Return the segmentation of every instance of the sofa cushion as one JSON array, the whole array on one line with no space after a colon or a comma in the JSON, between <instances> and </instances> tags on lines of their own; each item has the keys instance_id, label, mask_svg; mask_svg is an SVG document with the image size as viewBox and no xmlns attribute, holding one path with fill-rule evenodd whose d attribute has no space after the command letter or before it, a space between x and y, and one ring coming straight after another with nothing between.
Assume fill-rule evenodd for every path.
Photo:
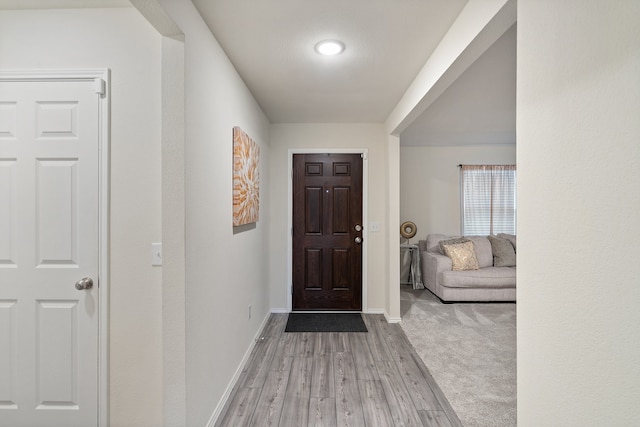
<instances>
[{"instance_id":1,"label":"sofa cushion","mask_svg":"<svg viewBox=\"0 0 640 427\"><path fill-rule=\"evenodd\" d=\"M476 270L479 268L473 242L471 241L465 241L467 242L443 245L443 249L445 253L452 261L452 270Z\"/></svg>"},{"instance_id":2,"label":"sofa cushion","mask_svg":"<svg viewBox=\"0 0 640 427\"><path fill-rule=\"evenodd\" d=\"M467 239L473 241L476 254L480 268L492 267L494 262L491 243L489 241L486 236L466 236Z\"/></svg>"},{"instance_id":3,"label":"sofa cushion","mask_svg":"<svg viewBox=\"0 0 640 427\"><path fill-rule=\"evenodd\" d=\"M488 238L491 244L492 249L493 253L493 263L495 267L511 267L516 265L516 256L515 251L512 244L506 239L492 236L489 236Z\"/></svg>"},{"instance_id":4,"label":"sofa cushion","mask_svg":"<svg viewBox=\"0 0 640 427\"><path fill-rule=\"evenodd\" d=\"M441 272L439 283L442 286L454 288L507 288L516 286L516 269L512 267L489 267L471 271L458 271L448 270Z\"/></svg>"}]
</instances>

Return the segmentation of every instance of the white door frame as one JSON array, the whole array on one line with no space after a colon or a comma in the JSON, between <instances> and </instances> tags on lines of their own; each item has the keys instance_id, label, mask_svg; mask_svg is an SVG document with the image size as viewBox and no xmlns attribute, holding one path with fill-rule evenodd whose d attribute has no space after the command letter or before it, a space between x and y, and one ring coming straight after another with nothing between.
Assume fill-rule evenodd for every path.
<instances>
[{"instance_id":1,"label":"white door frame","mask_svg":"<svg viewBox=\"0 0 640 427\"><path fill-rule=\"evenodd\" d=\"M361 278L362 282L362 312L367 314L368 310L367 298L368 280L368 200L368 148L342 149L331 148L321 149L295 148L288 150L288 215L287 240L288 244L287 249L287 308L290 313L292 310L292 295L293 237L292 231L293 225L293 154L310 154L321 153L340 154L344 153L355 154L362 154L363 158L362 179L362 218L363 234Z\"/></svg>"},{"instance_id":2,"label":"white door frame","mask_svg":"<svg viewBox=\"0 0 640 427\"><path fill-rule=\"evenodd\" d=\"M99 172L99 243L98 288L99 295L98 318L98 422L99 427L107 427L109 423L109 401L108 372L109 366L108 307L109 271L109 215L110 129L110 69L97 69L21 70L0 70L0 81L7 82L39 82L54 81L58 82L71 81L90 81L94 82L96 94L99 94L98 118L99 134L98 150Z\"/></svg>"}]
</instances>

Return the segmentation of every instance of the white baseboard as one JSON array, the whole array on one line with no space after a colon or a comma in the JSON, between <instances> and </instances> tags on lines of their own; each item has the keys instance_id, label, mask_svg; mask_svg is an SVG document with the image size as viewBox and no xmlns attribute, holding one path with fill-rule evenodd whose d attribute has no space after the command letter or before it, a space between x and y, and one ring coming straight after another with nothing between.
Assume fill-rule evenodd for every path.
<instances>
[{"instance_id":1,"label":"white baseboard","mask_svg":"<svg viewBox=\"0 0 640 427\"><path fill-rule=\"evenodd\" d=\"M236 384L246 364L249 360L251 354L269 318L271 313L268 312L257 331L249 347L245 353L241 361L223 395L206 425L208 427L214 427L215 424L230 396L232 391Z\"/></svg>"},{"instance_id":2,"label":"white baseboard","mask_svg":"<svg viewBox=\"0 0 640 427\"><path fill-rule=\"evenodd\" d=\"M383 313L388 323L400 323L401 321L401 317L391 317L385 310L384 313Z\"/></svg>"},{"instance_id":3,"label":"white baseboard","mask_svg":"<svg viewBox=\"0 0 640 427\"><path fill-rule=\"evenodd\" d=\"M366 313L371 314L383 314L385 318L388 323L398 323L402 320L401 319L400 317L393 317L389 316L386 310L382 308L371 308L367 309Z\"/></svg>"},{"instance_id":4,"label":"white baseboard","mask_svg":"<svg viewBox=\"0 0 640 427\"><path fill-rule=\"evenodd\" d=\"M272 310L271 308L271 313L286 314L288 314L290 311L288 309L280 308L273 308Z\"/></svg>"}]
</instances>

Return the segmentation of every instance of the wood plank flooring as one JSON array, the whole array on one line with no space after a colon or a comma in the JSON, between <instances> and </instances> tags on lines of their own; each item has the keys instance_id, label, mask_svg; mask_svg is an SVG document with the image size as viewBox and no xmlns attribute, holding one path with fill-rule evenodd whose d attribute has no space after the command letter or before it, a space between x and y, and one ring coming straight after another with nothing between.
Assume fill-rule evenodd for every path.
<instances>
[{"instance_id":1,"label":"wood plank flooring","mask_svg":"<svg viewBox=\"0 0 640 427\"><path fill-rule=\"evenodd\" d=\"M362 314L369 333L284 333L288 314L272 314L263 331L242 374L232 392L215 425L221 427L255 426L292 427L315 426L329 427L333 426L368 427L416 426L463 427L460 421L398 324L388 324L382 315Z\"/></svg>"}]
</instances>

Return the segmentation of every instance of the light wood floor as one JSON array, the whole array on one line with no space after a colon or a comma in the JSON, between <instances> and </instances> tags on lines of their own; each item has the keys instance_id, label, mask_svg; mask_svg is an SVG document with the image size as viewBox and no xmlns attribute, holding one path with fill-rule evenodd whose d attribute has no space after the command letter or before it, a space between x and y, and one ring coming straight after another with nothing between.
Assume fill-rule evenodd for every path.
<instances>
[{"instance_id":1,"label":"light wood floor","mask_svg":"<svg viewBox=\"0 0 640 427\"><path fill-rule=\"evenodd\" d=\"M416 353L398 324L388 324L382 315L363 314L369 333L284 333L288 314L272 314L246 366L215 426L276 426L291 427L314 426L379 426L383 427L404 426L462 426L445 397Z\"/></svg>"}]
</instances>

